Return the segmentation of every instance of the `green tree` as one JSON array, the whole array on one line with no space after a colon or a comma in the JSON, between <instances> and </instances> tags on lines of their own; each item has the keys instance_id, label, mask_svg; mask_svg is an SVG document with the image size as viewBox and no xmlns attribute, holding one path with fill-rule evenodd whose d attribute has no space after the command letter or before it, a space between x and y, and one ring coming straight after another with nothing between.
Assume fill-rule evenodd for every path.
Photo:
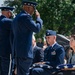
<instances>
[{"instance_id":1,"label":"green tree","mask_svg":"<svg viewBox=\"0 0 75 75\"><path fill-rule=\"evenodd\" d=\"M45 31L45 30L50 29L56 30L58 33L62 34L66 34L66 35L70 33L71 29L74 27L75 21L74 6L73 8L72 0L33 0L35 1L40 5L37 6L37 10L38 9L40 13L44 23L43 28L39 34L36 36L38 37L42 36L41 37L44 35ZM18 13L21 11L22 4L21 6L21 4L22 0L16 0L12 1L10 0L6 0L5 3L6 4L9 6L14 6L15 8L15 12Z\"/></svg>"},{"instance_id":2,"label":"green tree","mask_svg":"<svg viewBox=\"0 0 75 75\"><path fill-rule=\"evenodd\" d=\"M41 15L44 21L44 29L51 29L55 30L59 33L64 34L66 32L68 35L68 29L69 31L74 24L74 18L73 13L74 9L72 4L70 0L41 0L42 2L42 4L40 3L41 6L40 7L41 10L38 11L42 12Z\"/></svg>"}]
</instances>

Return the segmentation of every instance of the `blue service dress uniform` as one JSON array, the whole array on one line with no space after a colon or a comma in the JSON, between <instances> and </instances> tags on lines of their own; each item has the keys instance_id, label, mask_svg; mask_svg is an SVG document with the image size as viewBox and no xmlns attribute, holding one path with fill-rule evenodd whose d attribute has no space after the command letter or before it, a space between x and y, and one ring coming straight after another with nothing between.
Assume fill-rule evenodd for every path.
<instances>
[{"instance_id":1,"label":"blue service dress uniform","mask_svg":"<svg viewBox=\"0 0 75 75\"><path fill-rule=\"evenodd\" d=\"M44 59L44 53L43 49L37 46L36 45L33 49L33 63L32 64L39 62L42 62Z\"/></svg>"},{"instance_id":2,"label":"blue service dress uniform","mask_svg":"<svg viewBox=\"0 0 75 75\"><path fill-rule=\"evenodd\" d=\"M33 59L31 67L33 66L33 64L44 61L44 52L42 48L37 46L34 46L33 49ZM32 69L30 69L29 75L31 75Z\"/></svg>"},{"instance_id":3,"label":"blue service dress uniform","mask_svg":"<svg viewBox=\"0 0 75 75\"><path fill-rule=\"evenodd\" d=\"M39 16L38 18L37 16L36 23L33 21L32 16L25 11L22 11L21 13L17 15L15 19L13 21L13 28L12 26L13 30L14 37L13 48L12 52L13 50L13 56L15 52L15 57L17 57L17 63L18 61L17 66L18 72L17 70L18 75L24 75L22 74L21 73L20 68L25 70L23 71L22 69L22 71L24 74L25 75L28 73L29 66L31 65L32 60L33 56L32 47L32 36L33 32L37 32L35 33L39 32L42 27L42 21ZM23 64L22 60L25 60ZM22 67L20 67L21 64ZM20 59L21 58L23 59Z\"/></svg>"},{"instance_id":4,"label":"blue service dress uniform","mask_svg":"<svg viewBox=\"0 0 75 75\"><path fill-rule=\"evenodd\" d=\"M50 47L50 46L45 49L44 54L44 60L50 63L48 64L53 67L53 69L49 69L37 68L33 68L32 73L32 75L51 75L55 70L56 72L56 66L60 64L63 64L64 62L65 52L63 47L57 43L52 47Z\"/></svg>"},{"instance_id":5,"label":"blue service dress uniform","mask_svg":"<svg viewBox=\"0 0 75 75\"><path fill-rule=\"evenodd\" d=\"M0 18L0 51L1 65L1 75L8 75L9 67L10 59L11 49L10 42L10 38L11 26L12 20L7 18L3 15L1 15Z\"/></svg>"}]
</instances>

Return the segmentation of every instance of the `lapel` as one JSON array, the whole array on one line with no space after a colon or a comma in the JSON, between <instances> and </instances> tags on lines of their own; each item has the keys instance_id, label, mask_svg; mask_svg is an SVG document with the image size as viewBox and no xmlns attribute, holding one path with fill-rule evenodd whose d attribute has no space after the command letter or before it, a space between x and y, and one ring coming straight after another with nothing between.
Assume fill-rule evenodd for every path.
<instances>
[{"instance_id":1,"label":"lapel","mask_svg":"<svg viewBox=\"0 0 75 75\"><path fill-rule=\"evenodd\" d=\"M51 55L56 55L57 46L57 42L52 48L51 51Z\"/></svg>"}]
</instances>

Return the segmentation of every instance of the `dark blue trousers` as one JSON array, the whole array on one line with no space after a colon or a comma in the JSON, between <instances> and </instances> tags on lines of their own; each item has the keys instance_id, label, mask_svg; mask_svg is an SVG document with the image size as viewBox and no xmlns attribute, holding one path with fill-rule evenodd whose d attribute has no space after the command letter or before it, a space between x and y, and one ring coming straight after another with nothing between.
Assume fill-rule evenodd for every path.
<instances>
[{"instance_id":1,"label":"dark blue trousers","mask_svg":"<svg viewBox=\"0 0 75 75\"><path fill-rule=\"evenodd\" d=\"M16 65L17 69L17 75L28 75L29 73L29 68L32 62L32 59L28 58L17 58L16 62L17 60L17 67Z\"/></svg>"},{"instance_id":2,"label":"dark blue trousers","mask_svg":"<svg viewBox=\"0 0 75 75\"><path fill-rule=\"evenodd\" d=\"M8 75L9 70L10 58L2 57L1 58L1 75Z\"/></svg>"},{"instance_id":3,"label":"dark blue trousers","mask_svg":"<svg viewBox=\"0 0 75 75\"><path fill-rule=\"evenodd\" d=\"M1 75L1 56L0 58L0 75Z\"/></svg>"}]
</instances>

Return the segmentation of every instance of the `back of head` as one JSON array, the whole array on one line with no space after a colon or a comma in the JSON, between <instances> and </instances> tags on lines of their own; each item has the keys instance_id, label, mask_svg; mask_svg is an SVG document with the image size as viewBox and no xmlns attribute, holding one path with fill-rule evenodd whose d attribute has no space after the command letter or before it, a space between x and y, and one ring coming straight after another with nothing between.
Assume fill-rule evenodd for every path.
<instances>
[{"instance_id":1,"label":"back of head","mask_svg":"<svg viewBox=\"0 0 75 75\"><path fill-rule=\"evenodd\" d=\"M38 38L38 42L42 42L42 39L40 38Z\"/></svg>"}]
</instances>

